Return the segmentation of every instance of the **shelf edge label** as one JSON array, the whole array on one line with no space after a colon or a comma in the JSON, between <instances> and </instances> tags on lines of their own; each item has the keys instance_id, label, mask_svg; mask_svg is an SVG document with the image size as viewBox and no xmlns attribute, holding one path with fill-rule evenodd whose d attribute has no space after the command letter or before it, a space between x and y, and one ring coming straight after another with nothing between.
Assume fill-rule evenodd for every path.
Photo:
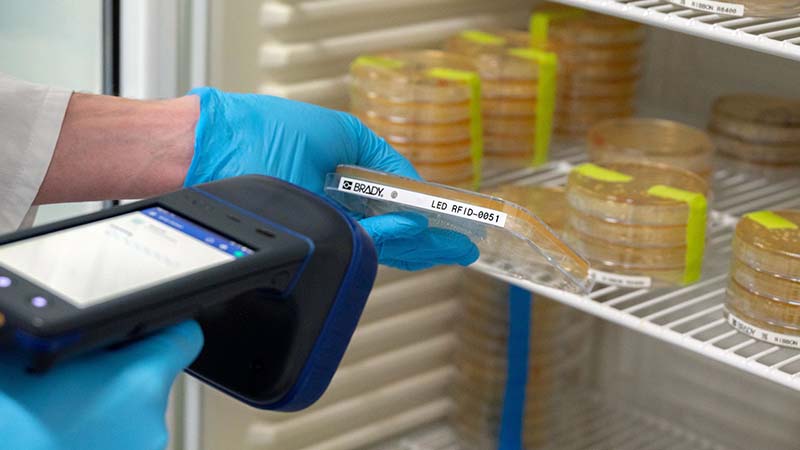
<instances>
[{"instance_id":1,"label":"shelf edge label","mask_svg":"<svg viewBox=\"0 0 800 450\"><path fill-rule=\"evenodd\" d=\"M728 311L727 314L728 324L740 332L756 339L776 345L800 349L800 336L789 335L764 329L743 320Z\"/></svg>"},{"instance_id":2,"label":"shelf edge label","mask_svg":"<svg viewBox=\"0 0 800 450\"><path fill-rule=\"evenodd\" d=\"M429 211L445 214L503 228L507 219L507 213L488 208L430 195L352 178L341 176L337 190L346 193L414 207Z\"/></svg>"},{"instance_id":3,"label":"shelf edge label","mask_svg":"<svg viewBox=\"0 0 800 450\"><path fill-rule=\"evenodd\" d=\"M601 271L594 269L589 269L589 277L596 282L603 284L629 288L650 288L652 284L652 277L644 276L623 275Z\"/></svg>"},{"instance_id":4,"label":"shelf edge label","mask_svg":"<svg viewBox=\"0 0 800 450\"><path fill-rule=\"evenodd\" d=\"M667 0L677 5L708 12L710 13L741 17L745 15L745 7L741 4L708 0Z\"/></svg>"}]
</instances>

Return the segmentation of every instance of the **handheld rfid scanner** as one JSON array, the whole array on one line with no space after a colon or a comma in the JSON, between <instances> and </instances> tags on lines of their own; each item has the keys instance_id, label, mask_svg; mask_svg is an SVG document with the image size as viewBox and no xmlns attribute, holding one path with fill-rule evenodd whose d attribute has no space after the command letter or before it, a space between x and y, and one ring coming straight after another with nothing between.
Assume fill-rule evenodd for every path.
<instances>
[{"instance_id":1,"label":"handheld rfid scanner","mask_svg":"<svg viewBox=\"0 0 800 450\"><path fill-rule=\"evenodd\" d=\"M354 330L376 275L377 259L370 238L358 224L329 200L277 179L260 176L245 176L209 183L73 219L0 236L0 331L5 345L11 344L31 355L31 370L42 372L61 359L90 349L122 343L192 317L200 322L205 338L204 349L187 372L232 396L257 408L291 411L303 408L314 402L327 388Z\"/></svg>"}]
</instances>

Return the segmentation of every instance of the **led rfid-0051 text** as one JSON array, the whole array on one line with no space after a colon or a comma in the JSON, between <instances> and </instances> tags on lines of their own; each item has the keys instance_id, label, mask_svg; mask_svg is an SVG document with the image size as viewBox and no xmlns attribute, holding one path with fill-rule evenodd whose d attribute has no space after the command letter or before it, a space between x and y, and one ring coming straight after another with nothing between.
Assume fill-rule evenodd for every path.
<instances>
[{"instance_id":1,"label":"led rfid-0051 text","mask_svg":"<svg viewBox=\"0 0 800 450\"><path fill-rule=\"evenodd\" d=\"M343 177L339 180L338 191L346 192L364 197L379 199L384 201L406 205L425 210L438 212L504 228L507 218L507 214L499 211L435 196L351 178Z\"/></svg>"}]
</instances>

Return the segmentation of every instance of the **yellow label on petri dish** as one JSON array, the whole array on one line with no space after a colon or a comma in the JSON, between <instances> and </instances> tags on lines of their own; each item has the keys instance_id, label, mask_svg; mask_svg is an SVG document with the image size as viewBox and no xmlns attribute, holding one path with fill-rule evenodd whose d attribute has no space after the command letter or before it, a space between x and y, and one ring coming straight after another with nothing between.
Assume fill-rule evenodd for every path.
<instances>
[{"instance_id":1,"label":"yellow label on petri dish","mask_svg":"<svg viewBox=\"0 0 800 450\"><path fill-rule=\"evenodd\" d=\"M684 190L664 185L656 185L647 190L648 194L657 197L675 200L686 203L689 209L686 231L686 251L683 284L689 284L699 280L701 275L705 241L705 235L707 215L707 200L703 194Z\"/></svg>"},{"instance_id":2,"label":"yellow label on petri dish","mask_svg":"<svg viewBox=\"0 0 800 450\"><path fill-rule=\"evenodd\" d=\"M537 47L546 46L549 42L549 29L551 21L559 20L563 20L580 18L586 16L586 11L575 8L568 8L552 11L546 11L534 12L530 19L531 45Z\"/></svg>"},{"instance_id":3,"label":"yellow label on petri dish","mask_svg":"<svg viewBox=\"0 0 800 450\"><path fill-rule=\"evenodd\" d=\"M591 163L587 163L577 166L572 170L586 177L601 181L613 183L626 183L633 180L632 176L619 172L601 167Z\"/></svg>"},{"instance_id":4,"label":"yellow label on petri dish","mask_svg":"<svg viewBox=\"0 0 800 450\"><path fill-rule=\"evenodd\" d=\"M534 145L532 166L538 166L548 162L549 146L551 141L556 99L556 75L558 59L555 53L532 48L513 48L508 51L509 54L516 57L534 61L538 64L538 78Z\"/></svg>"},{"instance_id":5,"label":"yellow label on petri dish","mask_svg":"<svg viewBox=\"0 0 800 450\"><path fill-rule=\"evenodd\" d=\"M466 83L470 89L470 99L469 103L470 121L470 146L473 165L474 181L474 189L479 189L481 181L483 150L483 128L481 98L481 81L479 75L475 72L444 68L433 68L428 71L428 75L432 77L462 82Z\"/></svg>"},{"instance_id":6,"label":"yellow label on petri dish","mask_svg":"<svg viewBox=\"0 0 800 450\"><path fill-rule=\"evenodd\" d=\"M465 30L460 35L465 39L477 43L486 45L490 45L501 46L506 44L506 39L500 36L490 33L482 31L476 30Z\"/></svg>"},{"instance_id":7,"label":"yellow label on petri dish","mask_svg":"<svg viewBox=\"0 0 800 450\"><path fill-rule=\"evenodd\" d=\"M358 57L352 64L354 66L362 65L374 67L378 67L390 69L397 69L402 67L405 65L404 61L391 58L382 57L378 56L371 56L367 55Z\"/></svg>"},{"instance_id":8,"label":"yellow label on petri dish","mask_svg":"<svg viewBox=\"0 0 800 450\"><path fill-rule=\"evenodd\" d=\"M798 229L798 225L791 221L771 211L759 211L746 214L744 217L752 220L770 230L783 229L790 229L794 230Z\"/></svg>"}]
</instances>

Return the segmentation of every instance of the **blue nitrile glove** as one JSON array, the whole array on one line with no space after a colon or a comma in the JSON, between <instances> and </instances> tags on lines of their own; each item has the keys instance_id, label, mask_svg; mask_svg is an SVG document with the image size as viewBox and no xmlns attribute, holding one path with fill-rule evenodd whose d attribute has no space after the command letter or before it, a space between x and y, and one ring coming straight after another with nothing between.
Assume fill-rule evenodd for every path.
<instances>
[{"instance_id":1,"label":"blue nitrile glove","mask_svg":"<svg viewBox=\"0 0 800 450\"><path fill-rule=\"evenodd\" d=\"M22 356L9 350L0 351L0 448L27 450L77 450L96 449L133 450L163 450L167 442L165 415L169 391L177 375L197 357L204 339L197 322L186 322L161 331L154 335L115 350L99 350L58 364L45 374L27 374Z\"/></svg>"},{"instance_id":2,"label":"blue nitrile glove","mask_svg":"<svg viewBox=\"0 0 800 450\"><path fill-rule=\"evenodd\" d=\"M326 175L335 171L338 164L351 164L418 179L419 176L408 161L351 115L304 103L263 95L225 93L212 88L198 88L189 93L200 97L200 116L196 129L195 154L185 180L187 186L239 175L258 174L280 178L322 195ZM478 249L464 236L448 230L429 228L424 216L391 214L362 220L361 224L374 240L381 264L409 270L418 270L440 264L470 264L478 258Z\"/></svg>"}]
</instances>

